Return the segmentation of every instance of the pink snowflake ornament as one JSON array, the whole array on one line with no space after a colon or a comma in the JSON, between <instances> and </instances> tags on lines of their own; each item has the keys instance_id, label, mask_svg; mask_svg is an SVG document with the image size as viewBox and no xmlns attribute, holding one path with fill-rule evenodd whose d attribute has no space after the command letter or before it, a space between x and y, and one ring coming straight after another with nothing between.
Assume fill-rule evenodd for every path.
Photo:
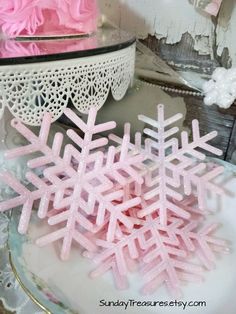
<instances>
[{"instance_id":1,"label":"pink snowflake ornament","mask_svg":"<svg viewBox=\"0 0 236 314\"><path fill-rule=\"evenodd\" d=\"M186 221L176 218L169 218L168 226L162 226L159 217L154 218L151 214L145 218L142 225L137 226L129 232L123 229L123 237L112 242L105 240L103 236L101 238L97 237L96 243L100 249L94 253L85 252L85 256L92 258L98 267L89 275L93 278L100 276L108 271L112 271L117 288L125 290L128 286L128 276L130 271L129 266L131 260L137 263L145 282L141 293L148 294L153 293L161 284L165 283L171 294L177 296L181 296L181 281L197 281L203 279L203 273L204 269L212 269L215 265L215 253L222 252L228 252L226 241L217 238L212 235L218 226L214 224L201 227L199 221ZM195 255L199 259L199 264L195 264L191 262L190 253Z\"/></svg>"},{"instance_id":2,"label":"pink snowflake ornament","mask_svg":"<svg viewBox=\"0 0 236 314\"><path fill-rule=\"evenodd\" d=\"M45 245L62 239L61 259L68 259L73 240L88 250L95 251L96 247L78 231L78 226L87 231L92 231L94 224L100 225L104 223L107 211L109 215L109 223L107 235L108 240L113 241L116 226L120 220L128 228L132 228L134 222L122 212L140 203L140 197L135 197L119 205L115 206L112 201L124 198L124 189L114 190L115 184L122 187L128 182L134 181L143 184L143 178L138 174L142 158L141 154L130 152L129 145L130 139L128 135L124 136L119 156L117 158L115 148L111 146L106 153L98 149L107 145L109 139L102 137L93 140L94 135L115 128L115 122L110 122L98 125L95 124L97 111L91 108L86 125L74 112L67 108L64 113L84 134L83 138L72 130L68 130L67 134L76 145L66 145L62 153L63 137L60 133L56 134L51 148L47 143L51 122L50 114L46 113L44 117L39 135L37 136L19 121L13 120L12 125L29 141L29 145L15 149L7 153L7 158L13 158L38 152L43 155L39 157L34 157L28 163L29 169L42 169L41 176L31 171L25 175L34 188L32 192L9 174L4 174L0 177L19 195L12 199L0 203L0 210L3 211L23 205L18 231L26 234L34 203L39 200L38 215L41 219L46 218L51 206L58 213L48 219L49 225L58 226L57 230L43 237L36 242L40 245ZM96 213L97 217L96 222L92 223L87 216ZM77 170L73 165L77 160Z\"/></svg>"},{"instance_id":3,"label":"pink snowflake ornament","mask_svg":"<svg viewBox=\"0 0 236 314\"><path fill-rule=\"evenodd\" d=\"M177 138L169 137L174 135L180 130L176 127L172 127L172 124L182 118L182 114L177 114L170 118L165 119L164 114L164 105L158 105L157 112L157 121L142 115L138 118L154 129L147 128L143 131L148 137L145 141L144 148L141 144L141 133L136 133L135 144L131 144L131 149L138 151L143 155L144 161L147 165L146 169L145 182L146 187L143 191L145 200L149 201L149 205L138 213L140 217L144 217L158 210L159 212L161 224L166 225L168 220L168 213L174 214L181 218L186 219L190 218L190 214L182 208L178 206L178 202L183 199L183 194L188 196L195 193L198 199L199 209L202 210L206 209L206 196L208 191L221 195L225 193L222 188L213 183L213 179L224 172L224 167L219 166L209 171L206 168L206 164L201 162L206 156L197 150L199 148L212 153L220 157L223 152L207 143L218 135L216 131L200 137L199 124L197 120L192 121L192 127L193 141L189 142L187 132L183 131L181 134L181 140L180 144ZM109 138L120 145L122 143L122 139L112 134ZM129 125L125 127L125 136L130 133ZM182 191L178 190L182 187Z\"/></svg>"}]
</instances>

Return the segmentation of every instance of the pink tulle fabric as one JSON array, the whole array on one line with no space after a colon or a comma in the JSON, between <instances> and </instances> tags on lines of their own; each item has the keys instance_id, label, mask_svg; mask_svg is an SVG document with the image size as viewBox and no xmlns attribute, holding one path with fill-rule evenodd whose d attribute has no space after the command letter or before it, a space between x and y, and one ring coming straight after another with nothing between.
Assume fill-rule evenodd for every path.
<instances>
[{"instance_id":1,"label":"pink tulle fabric","mask_svg":"<svg viewBox=\"0 0 236 314\"><path fill-rule=\"evenodd\" d=\"M3 33L10 37L22 35L38 35L42 34L49 35L53 35L64 34L64 32L68 33L91 33L95 31L97 26L98 9L96 0L0 0L0 26Z\"/></svg>"}]
</instances>

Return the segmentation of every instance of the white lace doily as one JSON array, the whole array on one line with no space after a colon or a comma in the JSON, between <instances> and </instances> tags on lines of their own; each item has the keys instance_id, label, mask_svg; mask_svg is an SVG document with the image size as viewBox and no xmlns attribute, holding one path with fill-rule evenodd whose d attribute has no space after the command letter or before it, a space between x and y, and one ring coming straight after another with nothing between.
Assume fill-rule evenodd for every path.
<instances>
[{"instance_id":1,"label":"white lace doily","mask_svg":"<svg viewBox=\"0 0 236 314\"><path fill-rule=\"evenodd\" d=\"M130 46L117 51L99 55L59 61L23 64L17 65L8 65L0 67L0 119L3 114L5 107L8 107L12 114L27 124L32 125L39 125L43 114L46 110L52 113L54 121L60 117L69 100L81 113L86 113L92 105L99 108L104 104L110 91L116 101L123 98L127 90L133 79L135 63L135 43Z\"/></svg>"}]
</instances>

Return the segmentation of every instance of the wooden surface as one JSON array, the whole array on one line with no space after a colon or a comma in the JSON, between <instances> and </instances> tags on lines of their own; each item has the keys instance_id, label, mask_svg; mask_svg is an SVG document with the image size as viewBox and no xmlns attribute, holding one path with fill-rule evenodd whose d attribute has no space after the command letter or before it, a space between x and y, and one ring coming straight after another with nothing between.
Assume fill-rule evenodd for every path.
<instances>
[{"instance_id":1,"label":"wooden surface","mask_svg":"<svg viewBox=\"0 0 236 314\"><path fill-rule=\"evenodd\" d=\"M234 124L232 130L228 147L226 154L226 160L233 164L236 164L236 120L234 120Z\"/></svg>"},{"instance_id":2,"label":"wooden surface","mask_svg":"<svg viewBox=\"0 0 236 314\"><path fill-rule=\"evenodd\" d=\"M215 146L219 148L223 151L222 159L227 159L228 147L229 147L231 134L234 123L234 117L226 112L224 113L219 110L217 106L208 107L203 104L203 99L191 96L184 97L187 109L187 113L185 123L189 128L193 119L199 119L200 130L201 134L205 134L215 130L218 132L218 136L210 142Z\"/></svg>"},{"instance_id":3,"label":"wooden surface","mask_svg":"<svg viewBox=\"0 0 236 314\"><path fill-rule=\"evenodd\" d=\"M193 37L188 33L182 35L180 42L171 45L166 43L166 38L159 40L155 36L149 35L146 39L142 40L145 45L158 55L164 60L172 67L176 70L186 69L193 70L197 72L201 72L207 74L211 74L216 67L226 65L228 60L226 55L223 59L209 55L201 55L195 50ZM222 64L222 59L224 61Z\"/></svg>"},{"instance_id":4,"label":"wooden surface","mask_svg":"<svg viewBox=\"0 0 236 314\"><path fill-rule=\"evenodd\" d=\"M213 140L211 142L214 146L222 150L223 154L221 158L231 163L236 164L236 105L233 105L230 109L226 110L221 109L217 106L213 106L209 107L204 105L202 97L197 97L188 95L183 97L186 105L187 113L185 118L184 125L189 129L191 129L191 121L195 119L199 119L200 130L201 134L205 134L215 130L218 132L218 136ZM178 93L168 93L173 97L178 95Z\"/></svg>"}]
</instances>

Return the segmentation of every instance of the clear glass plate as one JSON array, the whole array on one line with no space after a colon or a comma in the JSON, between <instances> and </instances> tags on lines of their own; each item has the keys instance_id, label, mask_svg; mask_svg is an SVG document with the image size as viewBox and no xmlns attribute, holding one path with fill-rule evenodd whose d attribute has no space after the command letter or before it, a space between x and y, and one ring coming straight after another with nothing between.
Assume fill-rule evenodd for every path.
<instances>
[{"instance_id":1,"label":"clear glass plate","mask_svg":"<svg viewBox=\"0 0 236 314\"><path fill-rule=\"evenodd\" d=\"M133 36L126 32L108 25L104 25L103 27L98 29L96 33L86 36L66 36L63 38L54 38L56 37L48 38L32 38L10 39L0 39L0 65L6 65L30 63L61 60L66 59L92 56L115 51L131 46L136 40Z\"/></svg>"}]
</instances>

